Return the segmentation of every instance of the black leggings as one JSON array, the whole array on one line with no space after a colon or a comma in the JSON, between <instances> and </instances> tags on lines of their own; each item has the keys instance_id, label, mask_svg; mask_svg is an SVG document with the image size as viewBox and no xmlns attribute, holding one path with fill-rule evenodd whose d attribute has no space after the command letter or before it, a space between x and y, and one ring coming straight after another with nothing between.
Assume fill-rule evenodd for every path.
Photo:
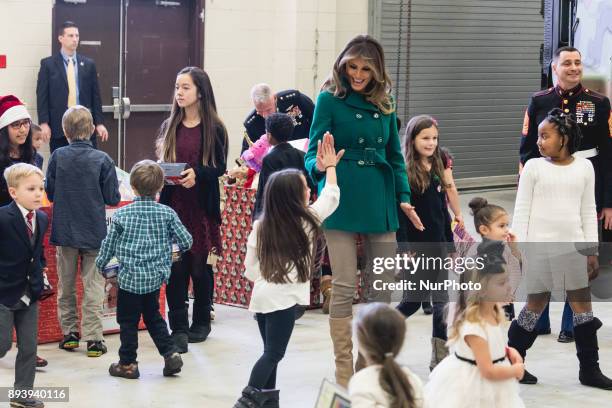
<instances>
[{"instance_id":1,"label":"black leggings","mask_svg":"<svg viewBox=\"0 0 612 408\"><path fill-rule=\"evenodd\" d=\"M290 308L269 313L257 313L256 316L260 332L264 346L264 352L254 366L252 370L248 385L260 389L272 390L276 388L276 374L278 364L283 358L295 324L295 305Z\"/></svg>"},{"instance_id":2,"label":"black leggings","mask_svg":"<svg viewBox=\"0 0 612 408\"><path fill-rule=\"evenodd\" d=\"M212 266L207 264L207 255L197 254L187 251L182 256L181 260L173 264L170 278L166 290L166 295L169 308L169 315L172 316L171 321L172 331L184 331L188 330L187 312L189 304L188 295L188 289L190 277L193 283L194 298L193 309L193 324L210 324L210 315L214 282Z\"/></svg>"},{"instance_id":3,"label":"black leggings","mask_svg":"<svg viewBox=\"0 0 612 408\"><path fill-rule=\"evenodd\" d=\"M420 290L405 290L402 299L397 308L405 317L409 317L419 310L422 303L431 300L433 306L432 337L447 340L447 331L445 315L445 307L448 302L448 293L444 290L438 290L432 291L425 289ZM430 270L420 269L411 274L407 271L403 271L403 276L406 281L414 282L416 288L420 288L420 282L441 283L448 278L448 273L445 269L432 269ZM424 251L424 256L433 256L444 257L444 254Z\"/></svg>"}]
</instances>

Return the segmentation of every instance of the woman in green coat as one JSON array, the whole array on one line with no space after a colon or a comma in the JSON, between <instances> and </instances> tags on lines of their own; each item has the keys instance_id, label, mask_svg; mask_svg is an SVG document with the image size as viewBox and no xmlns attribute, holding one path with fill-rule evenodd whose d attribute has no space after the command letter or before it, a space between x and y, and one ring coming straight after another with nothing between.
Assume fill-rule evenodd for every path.
<instances>
[{"instance_id":1,"label":"woman in green coat","mask_svg":"<svg viewBox=\"0 0 612 408\"><path fill-rule=\"evenodd\" d=\"M328 247L333 277L330 311L330 331L334 347L337 383L346 386L353 373L352 341L351 337L352 303L357 281L357 255L355 235L362 233L367 264L365 293L370 295L367 301L390 301L391 291L373 289L374 280L386 283L393 281L394 267L372 276L374 258L386 257L393 258L396 252L395 232L398 228L397 203L418 228L422 226L410 202L410 191L398 134L394 102L390 94L391 83L384 66L384 54L381 45L370 36L360 35L351 40L337 58L332 73L323 86L317 100L310 132L309 148L305 158L306 169L321 189L324 185L324 170L317 159L317 145L328 131L333 135L336 151L346 150L337 166L338 184L341 190L340 206L323 224Z\"/></svg>"}]
</instances>

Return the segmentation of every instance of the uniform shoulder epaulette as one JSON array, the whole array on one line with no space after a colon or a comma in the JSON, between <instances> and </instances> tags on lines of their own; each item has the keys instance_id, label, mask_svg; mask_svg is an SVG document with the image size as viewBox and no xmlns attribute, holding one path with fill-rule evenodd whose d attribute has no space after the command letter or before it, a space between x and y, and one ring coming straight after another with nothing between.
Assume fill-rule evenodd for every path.
<instances>
[{"instance_id":1,"label":"uniform shoulder epaulette","mask_svg":"<svg viewBox=\"0 0 612 408\"><path fill-rule=\"evenodd\" d=\"M606 97L606 96L602 94L592 90L588 88L585 88L584 91L587 94L595 98L600 100L604 100Z\"/></svg>"},{"instance_id":2,"label":"uniform shoulder epaulette","mask_svg":"<svg viewBox=\"0 0 612 408\"><path fill-rule=\"evenodd\" d=\"M286 90L277 93L277 98L282 101L285 101L294 99L300 96L300 92L296 90Z\"/></svg>"},{"instance_id":3,"label":"uniform shoulder epaulette","mask_svg":"<svg viewBox=\"0 0 612 408\"><path fill-rule=\"evenodd\" d=\"M244 125L245 127L249 125L254 121L257 116L257 114L255 110L252 110L247 117L244 122Z\"/></svg>"},{"instance_id":4,"label":"uniform shoulder epaulette","mask_svg":"<svg viewBox=\"0 0 612 408\"><path fill-rule=\"evenodd\" d=\"M550 87L550 88L536 92L533 95L533 97L538 97L548 95L554 91L554 87Z\"/></svg>"}]
</instances>

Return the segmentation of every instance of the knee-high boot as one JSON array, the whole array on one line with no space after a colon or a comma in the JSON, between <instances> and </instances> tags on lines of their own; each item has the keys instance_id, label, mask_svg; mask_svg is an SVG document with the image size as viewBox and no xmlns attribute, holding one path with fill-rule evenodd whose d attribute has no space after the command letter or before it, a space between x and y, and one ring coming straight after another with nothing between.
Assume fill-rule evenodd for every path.
<instances>
[{"instance_id":1,"label":"knee-high boot","mask_svg":"<svg viewBox=\"0 0 612 408\"><path fill-rule=\"evenodd\" d=\"M444 358L448 356L449 352L448 348L446 345L446 340L436 337L432 337L431 341L432 351L431 359L429 368L431 372Z\"/></svg>"},{"instance_id":2,"label":"knee-high boot","mask_svg":"<svg viewBox=\"0 0 612 408\"><path fill-rule=\"evenodd\" d=\"M352 339L352 316L342 318L329 318L330 330L334 349L336 372L335 370L336 382L343 387L347 387L349 381L353 374L353 357L352 350L353 346Z\"/></svg>"},{"instance_id":3,"label":"knee-high boot","mask_svg":"<svg viewBox=\"0 0 612 408\"><path fill-rule=\"evenodd\" d=\"M538 335L536 331L529 332L518 324L517 320L513 320L508 331L508 346L515 348L524 359L527 351L534 343ZM523 377L519 382L523 384L536 384L538 379L526 370Z\"/></svg>"},{"instance_id":4,"label":"knee-high boot","mask_svg":"<svg viewBox=\"0 0 612 408\"><path fill-rule=\"evenodd\" d=\"M580 365L579 378L581 384L607 390L612 390L612 380L603 374L600 369L598 362L599 361L597 331L602 326L602 322L597 318L585 323L574 327L575 344Z\"/></svg>"}]
</instances>

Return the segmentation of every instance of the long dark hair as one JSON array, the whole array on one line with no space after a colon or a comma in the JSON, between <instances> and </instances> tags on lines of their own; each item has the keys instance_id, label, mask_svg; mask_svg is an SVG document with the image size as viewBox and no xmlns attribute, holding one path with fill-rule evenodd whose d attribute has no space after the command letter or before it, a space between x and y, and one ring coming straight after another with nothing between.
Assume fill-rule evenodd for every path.
<instances>
[{"instance_id":1,"label":"long dark hair","mask_svg":"<svg viewBox=\"0 0 612 408\"><path fill-rule=\"evenodd\" d=\"M570 155L576 152L580 145L582 138L582 134L578 125L575 120L573 115L564 113L560 108L553 108L547 115L545 119L555 127L562 138L566 137L568 138L567 145Z\"/></svg>"},{"instance_id":2,"label":"long dark hair","mask_svg":"<svg viewBox=\"0 0 612 408\"><path fill-rule=\"evenodd\" d=\"M1 129L0 130L0 168L7 168L13 161L10 156L10 146L8 125ZM28 134L24 143L19 146L19 159L26 163L32 164L34 160L34 149L32 145L32 128L30 127Z\"/></svg>"},{"instance_id":3,"label":"long dark hair","mask_svg":"<svg viewBox=\"0 0 612 408\"><path fill-rule=\"evenodd\" d=\"M425 115L419 115L410 119L406 127L403 152L407 170L408 180L410 184L411 190L422 193L428 188L430 183L432 174L439 178L442 191L446 189L447 184L444 178L444 163L439 144L437 145L433 155L429 160L431 164L431 172L426 170L421 162L421 158L415 147L414 141L416 137L420 132L433 126L438 130L438 124L431 116Z\"/></svg>"},{"instance_id":4,"label":"long dark hair","mask_svg":"<svg viewBox=\"0 0 612 408\"><path fill-rule=\"evenodd\" d=\"M349 60L356 58L363 58L372 71L372 79L363 92L367 100L376 106L385 114L390 114L396 109L390 95L391 89L391 80L385 68L384 53L383 48L379 42L369 35L359 35L350 40L349 42L338 56L334 64L330 75L323 84L322 89L327 90L338 97L345 97L350 87L343 82L347 79L346 66Z\"/></svg>"},{"instance_id":5,"label":"long dark hair","mask_svg":"<svg viewBox=\"0 0 612 408\"><path fill-rule=\"evenodd\" d=\"M277 283L289 283L288 274L292 268L296 268L299 282L307 282L310 278L316 251L314 243L321 233L320 222L304 203L305 189L302 172L296 169L287 169L273 173L266 184L264 192L264 210L259 220L260 224L257 236L257 255L260 262L261 274L266 281Z\"/></svg>"},{"instance_id":6,"label":"long dark hair","mask_svg":"<svg viewBox=\"0 0 612 408\"><path fill-rule=\"evenodd\" d=\"M404 317L396 310L383 303L372 303L363 307L359 312L355 325L355 329L359 344L359 348L366 354L367 360L373 363L383 365L380 373L379 382L382 388L391 398L389 408L411 408L415 407L414 391L410 382L405 373L395 360L402 347L404 341L406 328Z\"/></svg>"},{"instance_id":7,"label":"long dark hair","mask_svg":"<svg viewBox=\"0 0 612 408\"><path fill-rule=\"evenodd\" d=\"M215 167L217 165L216 160L218 149L222 149L226 160L227 159L228 149L228 138L227 131L222 121L218 115L213 91L209 76L205 71L197 67L185 67L176 75L189 74L197 89L197 92L200 96L198 107L199 115L202 123L202 165ZM171 162L176 162L176 131L179 124L183 121L185 114L184 109L178 106L175 96L173 99L172 108L169 118L164 121L161 127L157 144L157 156L164 161ZM222 141L217 140L217 132L220 128L224 136Z\"/></svg>"}]
</instances>

